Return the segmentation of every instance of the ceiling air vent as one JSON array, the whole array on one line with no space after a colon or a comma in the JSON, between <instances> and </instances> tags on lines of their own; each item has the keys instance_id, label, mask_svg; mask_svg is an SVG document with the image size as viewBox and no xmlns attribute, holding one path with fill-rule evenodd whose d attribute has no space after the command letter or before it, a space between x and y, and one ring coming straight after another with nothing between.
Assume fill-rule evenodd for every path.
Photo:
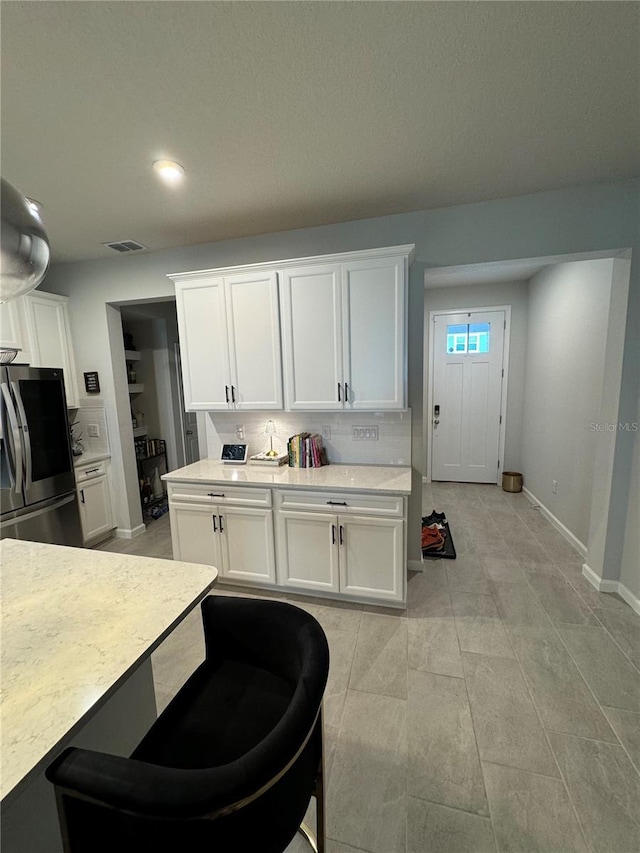
<instances>
[{"instance_id":1,"label":"ceiling air vent","mask_svg":"<svg viewBox=\"0 0 640 853\"><path fill-rule=\"evenodd\" d=\"M121 253L142 250L146 248L146 247L134 240L124 240L120 241L104 243L102 245Z\"/></svg>"}]
</instances>

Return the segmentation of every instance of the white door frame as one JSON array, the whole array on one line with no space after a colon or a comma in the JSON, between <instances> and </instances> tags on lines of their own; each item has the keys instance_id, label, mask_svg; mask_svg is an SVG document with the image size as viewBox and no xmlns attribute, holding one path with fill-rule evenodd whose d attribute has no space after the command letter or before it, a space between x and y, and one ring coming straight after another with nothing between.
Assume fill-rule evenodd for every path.
<instances>
[{"instance_id":1,"label":"white door frame","mask_svg":"<svg viewBox=\"0 0 640 853\"><path fill-rule=\"evenodd\" d=\"M504 343L503 348L503 370L501 394L501 418L499 438L498 470L496 484L500 485L504 464L508 383L509 367L511 308L509 304L499 306L485 306L470 308L433 309L429 311L429 330L428 375L426 431L426 482L431 482L432 449L433 431L433 398L434 376L435 337L433 333L434 316L439 315L456 315L470 313L481 313L495 311L504 311L505 315Z\"/></svg>"}]
</instances>

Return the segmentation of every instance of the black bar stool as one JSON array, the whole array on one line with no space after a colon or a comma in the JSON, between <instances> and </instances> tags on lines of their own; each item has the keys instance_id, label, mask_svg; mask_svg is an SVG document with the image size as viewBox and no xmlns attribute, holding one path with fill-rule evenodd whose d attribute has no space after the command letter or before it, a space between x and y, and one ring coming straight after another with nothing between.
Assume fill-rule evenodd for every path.
<instances>
[{"instance_id":1,"label":"black bar stool","mask_svg":"<svg viewBox=\"0 0 640 853\"><path fill-rule=\"evenodd\" d=\"M66 749L50 766L45 775L55 785L65 853L106 853L149 850L155 853L258 851L262 853L282 853L299 829L319 853L325 851L322 709L321 705L329 668L329 648L322 627L311 615L293 605L272 601L210 595L201 603L207 656L155 723L129 759L76 748ZM311 797L317 798L317 842L302 822Z\"/></svg>"}]
</instances>

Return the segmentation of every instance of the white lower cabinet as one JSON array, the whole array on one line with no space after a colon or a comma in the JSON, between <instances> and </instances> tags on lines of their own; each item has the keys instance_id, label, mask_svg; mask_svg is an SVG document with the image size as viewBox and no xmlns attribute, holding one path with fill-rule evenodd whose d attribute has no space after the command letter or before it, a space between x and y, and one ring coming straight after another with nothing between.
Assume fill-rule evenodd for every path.
<instances>
[{"instance_id":1,"label":"white lower cabinet","mask_svg":"<svg viewBox=\"0 0 640 853\"><path fill-rule=\"evenodd\" d=\"M77 482L77 493L84 544L95 543L98 539L106 537L115 527L109 478L103 463L99 468L95 467L87 473L81 468L76 472ZM94 471L97 475L93 476Z\"/></svg>"},{"instance_id":2,"label":"white lower cabinet","mask_svg":"<svg viewBox=\"0 0 640 853\"><path fill-rule=\"evenodd\" d=\"M199 483L169 483L169 507L174 559L217 566L222 579L246 585L276 585L299 591L360 600L402 605L406 598L406 556L405 533L406 499L398 496L364 493L336 493ZM274 519L277 546L274 550Z\"/></svg>"},{"instance_id":3,"label":"white lower cabinet","mask_svg":"<svg viewBox=\"0 0 640 853\"><path fill-rule=\"evenodd\" d=\"M240 582L275 583L275 566L272 509L209 503L170 502L170 520L174 559L183 561L214 565L223 578Z\"/></svg>"},{"instance_id":4,"label":"white lower cabinet","mask_svg":"<svg viewBox=\"0 0 640 853\"><path fill-rule=\"evenodd\" d=\"M360 495L329 495L325 493L281 492L278 499L278 583L287 587L336 593L355 598L401 602L405 601L405 578L404 505L402 499L372 497ZM386 502L388 511L401 517L385 517L380 515ZM309 510L287 509L288 505L309 507ZM363 507L369 508L371 514L361 514Z\"/></svg>"}]
</instances>

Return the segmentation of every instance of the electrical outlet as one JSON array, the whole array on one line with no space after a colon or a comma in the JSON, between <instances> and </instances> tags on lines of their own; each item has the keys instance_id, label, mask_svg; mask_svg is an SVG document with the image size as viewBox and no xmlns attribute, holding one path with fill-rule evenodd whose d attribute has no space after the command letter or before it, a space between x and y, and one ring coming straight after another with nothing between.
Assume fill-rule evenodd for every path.
<instances>
[{"instance_id":1,"label":"electrical outlet","mask_svg":"<svg viewBox=\"0 0 640 853\"><path fill-rule=\"evenodd\" d=\"M89 437L96 437L94 438L100 437L100 430L98 424L87 424L87 432Z\"/></svg>"},{"instance_id":2,"label":"electrical outlet","mask_svg":"<svg viewBox=\"0 0 640 853\"><path fill-rule=\"evenodd\" d=\"M321 429L322 431L322 437L326 439L331 439L331 426L329 425L323 425Z\"/></svg>"},{"instance_id":3,"label":"electrical outlet","mask_svg":"<svg viewBox=\"0 0 640 853\"><path fill-rule=\"evenodd\" d=\"M244 425L240 424L238 424L237 426L236 424L235 435L237 440L241 442L244 441L245 437L244 429Z\"/></svg>"},{"instance_id":4,"label":"electrical outlet","mask_svg":"<svg viewBox=\"0 0 640 853\"><path fill-rule=\"evenodd\" d=\"M378 441L378 426L354 426L352 429L352 440L364 440L371 441L371 440Z\"/></svg>"},{"instance_id":5,"label":"electrical outlet","mask_svg":"<svg viewBox=\"0 0 640 853\"><path fill-rule=\"evenodd\" d=\"M557 494L558 482L556 479L552 480L552 492L553 494Z\"/></svg>"}]
</instances>

